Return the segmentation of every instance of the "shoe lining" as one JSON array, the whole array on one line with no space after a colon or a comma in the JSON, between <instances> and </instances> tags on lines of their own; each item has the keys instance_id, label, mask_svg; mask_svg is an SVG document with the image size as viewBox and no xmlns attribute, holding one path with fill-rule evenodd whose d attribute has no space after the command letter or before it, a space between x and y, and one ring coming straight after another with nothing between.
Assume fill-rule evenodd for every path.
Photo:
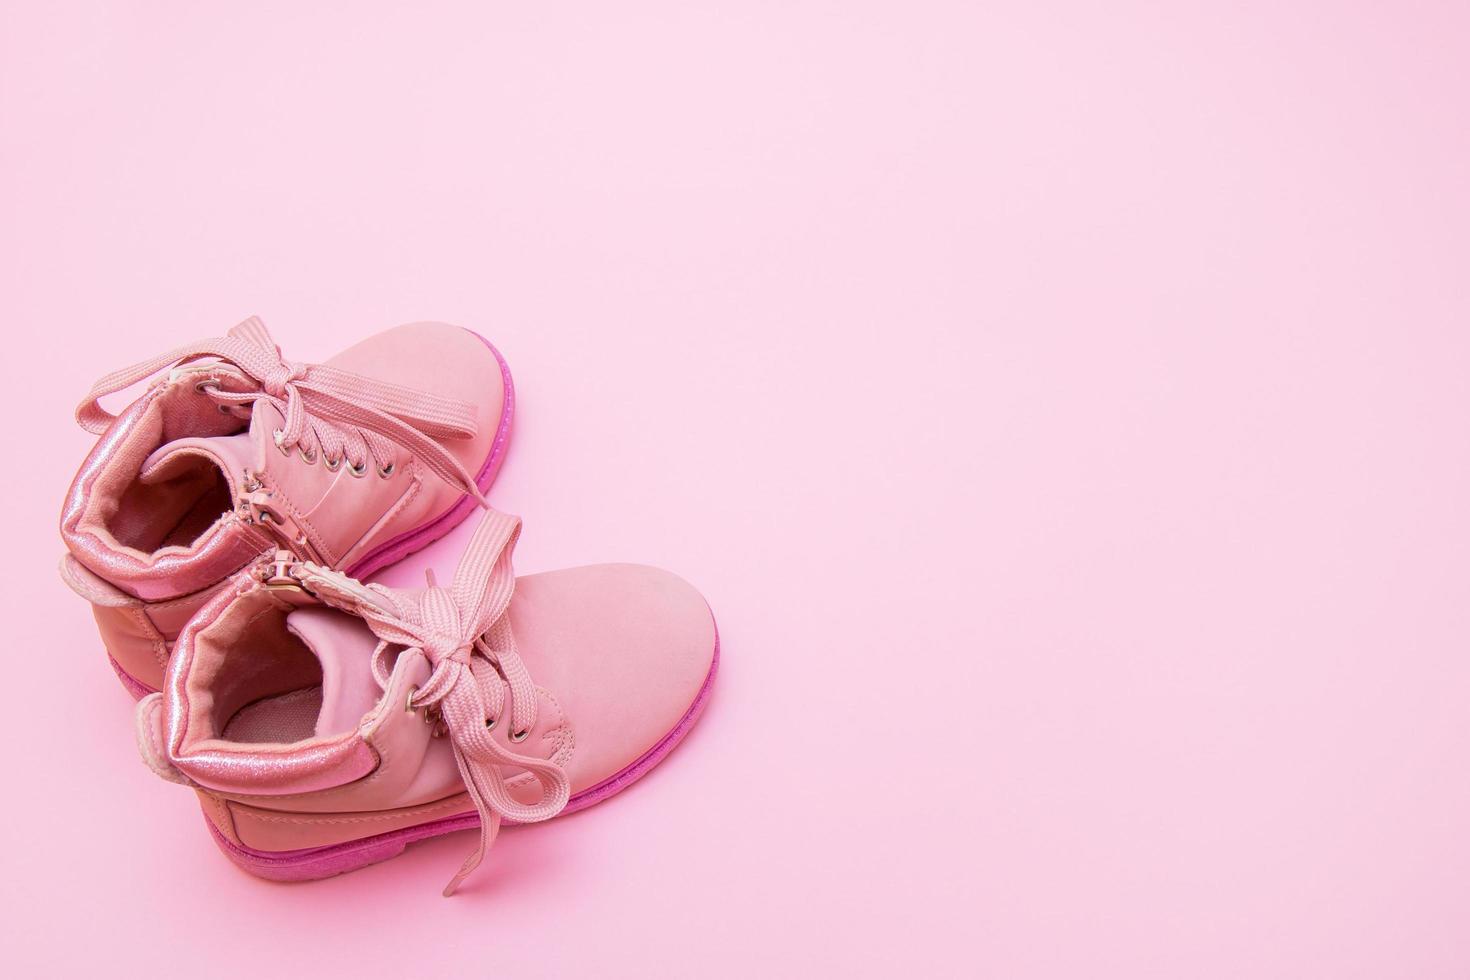
<instances>
[{"instance_id":1,"label":"shoe lining","mask_svg":"<svg viewBox=\"0 0 1470 980\"><path fill-rule=\"evenodd\" d=\"M196 638L195 665L189 698L196 731L242 743L287 743L313 738L322 705L322 668L313 651L297 636L286 629L286 610L272 602L257 608L244 617L228 616Z\"/></svg>"},{"instance_id":2,"label":"shoe lining","mask_svg":"<svg viewBox=\"0 0 1470 980\"><path fill-rule=\"evenodd\" d=\"M222 734L225 740L238 743L288 743L313 738L322 706L322 687L318 685L254 701L240 709L226 722Z\"/></svg>"},{"instance_id":3,"label":"shoe lining","mask_svg":"<svg viewBox=\"0 0 1470 980\"><path fill-rule=\"evenodd\" d=\"M213 462L201 458L182 466L177 474L162 483L146 484L135 478L120 495L116 510L107 523L107 528L120 545L149 554L165 547L191 545L233 506L231 491L225 476Z\"/></svg>"}]
</instances>

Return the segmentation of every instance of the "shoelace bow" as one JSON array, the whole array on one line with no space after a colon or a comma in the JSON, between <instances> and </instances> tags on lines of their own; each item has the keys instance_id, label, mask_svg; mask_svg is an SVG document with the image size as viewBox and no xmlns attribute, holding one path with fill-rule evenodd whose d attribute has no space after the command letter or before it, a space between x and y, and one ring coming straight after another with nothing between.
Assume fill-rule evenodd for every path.
<instances>
[{"instance_id":1,"label":"shoelace bow","mask_svg":"<svg viewBox=\"0 0 1470 980\"><path fill-rule=\"evenodd\" d=\"M319 451L331 462L346 459L356 472L365 469L369 452L385 470L394 464L393 443L410 451L435 475L487 505L474 479L439 440L474 437L476 430L474 405L406 387L382 382L328 366L286 361L261 320L253 317L232 328L225 337L200 340L114 372L97 381L75 412L80 427L99 435L117 418L100 406L99 399L137 383L170 366L198 358L213 357L229 362L259 385L258 390L235 392L207 383L200 388L223 406L245 406L263 398L279 409L286 421L274 434L277 445L285 451L297 446L309 460Z\"/></svg>"},{"instance_id":2,"label":"shoelace bow","mask_svg":"<svg viewBox=\"0 0 1470 980\"><path fill-rule=\"evenodd\" d=\"M421 651L433 667L427 682L408 697L407 709L437 710L464 783L481 817L480 842L443 891L448 897L479 864L496 837L502 818L525 824L549 819L566 807L571 785L562 768L549 760L515 753L492 736L508 723L510 742L523 741L536 723L538 694L517 649L507 613L514 587L511 555L521 527L519 519L490 509L477 528L448 589L434 584L417 594L362 583L305 562L292 567L292 575L321 600L362 617L379 641L371 660L375 680L386 692L390 680L392 647ZM503 772L527 770L541 786L543 796L536 804L522 804L509 793Z\"/></svg>"}]
</instances>

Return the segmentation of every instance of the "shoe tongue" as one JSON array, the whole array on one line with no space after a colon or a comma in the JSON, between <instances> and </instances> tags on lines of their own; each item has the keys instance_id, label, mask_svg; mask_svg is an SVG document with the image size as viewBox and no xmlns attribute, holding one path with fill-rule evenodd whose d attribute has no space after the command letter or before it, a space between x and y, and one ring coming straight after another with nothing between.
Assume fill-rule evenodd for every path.
<instances>
[{"instance_id":1,"label":"shoe tongue","mask_svg":"<svg viewBox=\"0 0 1470 980\"><path fill-rule=\"evenodd\" d=\"M164 444L147 457L140 468L139 478L142 483L153 484L163 483L185 472L191 464L201 458L213 463L220 469L231 489L232 497L237 498L241 495L241 483L245 471L253 467L256 454L254 439L248 431L231 435L181 438Z\"/></svg>"},{"instance_id":2,"label":"shoe tongue","mask_svg":"<svg viewBox=\"0 0 1470 980\"><path fill-rule=\"evenodd\" d=\"M286 628L303 641L318 659L322 670L322 704L315 728L316 736L336 735L357 729L365 715L374 707L382 693L372 674L371 659L378 642L377 638L360 619L334 609L319 606L298 608L286 616Z\"/></svg>"}]
</instances>

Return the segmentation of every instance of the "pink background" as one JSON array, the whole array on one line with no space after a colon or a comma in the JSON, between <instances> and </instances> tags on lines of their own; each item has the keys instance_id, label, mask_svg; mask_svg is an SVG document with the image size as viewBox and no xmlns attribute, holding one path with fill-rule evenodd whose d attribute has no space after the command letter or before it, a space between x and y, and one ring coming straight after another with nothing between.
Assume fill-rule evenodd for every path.
<instances>
[{"instance_id":1,"label":"pink background","mask_svg":"<svg viewBox=\"0 0 1470 980\"><path fill-rule=\"evenodd\" d=\"M6 971L243 976L940 975L1002 977L1464 977L1470 973L1470 658L1470 380L1470 17L1458 3L1047 4L877 3L46 4L10 2L0 14L0 287L9 558L0 564L7 626L1 930ZM522 399L512 450L492 500L526 518L522 571L619 558L675 568L705 589L724 629L725 668L702 726L647 782L584 815L504 835L484 876L454 901L437 895L470 837L441 839L373 869L304 887L260 883L220 858L189 795L145 772L130 741L130 704L106 668L87 609L56 580L60 497L89 443L69 415L94 376L259 312L295 358L321 359L368 331L420 317L460 321L489 335L510 360ZM466 528L430 555L446 568Z\"/></svg>"}]
</instances>

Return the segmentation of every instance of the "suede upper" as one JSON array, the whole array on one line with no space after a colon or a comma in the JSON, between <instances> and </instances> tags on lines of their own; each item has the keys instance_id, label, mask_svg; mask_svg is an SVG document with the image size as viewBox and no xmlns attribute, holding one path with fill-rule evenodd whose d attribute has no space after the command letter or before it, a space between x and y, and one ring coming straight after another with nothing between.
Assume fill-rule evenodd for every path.
<instances>
[{"instance_id":1,"label":"suede upper","mask_svg":"<svg viewBox=\"0 0 1470 980\"><path fill-rule=\"evenodd\" d=\"M72 482L60 526L71 558L117 594L100 608L131 608L134 624L126 629L115 614L98 614L109 652L123 671L149 688L161 684L155 644L170 645L174 635L155 627L153 606L187 601L191 611L233 573L282 545L331 567L364 570L411 551L429 525L442 533L469 511L458 506L488 485L505 441L512 399L499 354L476 334L442 323L412 323L371 336L317 368L282 361L260 322L251 319L220 341L198 343L203 356L182 356L114 420L96 407L95 395L117 376L104 379L78 414L85 422L108 426ZM448 463L428 459L402 442L408 433L441 446ZM249 371L222 354L237 350L248 353ZM443 475L448 464L467 476L457 484ZM294 442L281 442L294 429Z\"/></svg>"},{"instance_id":2,"label":"suede upper","mask_svg":"<svg viewBox=\"0 0 1470 980\"><path fill-rule=\"evenodd\" d=\"M368 661L378 640L358 619L322 606L305 593L268 589L247 575L241 579L244 595L225 594L198 618L184 637L169 689L176 724L167 753L171 764L206 788L272 799L271 805L313 811L389 809L432 801L463 790L447 744L400 704L410 689L428 680L428 660L412 652L399 659L386 692L373 684ZM542 696L536 724L522 749L550 759L561 755L575 793L589 788L632 762L655 744L691 704L708 674L715 644L713 620L701 595L672 573L646 566L610 563L518 577L509 613L521 653ZM220 737L233 715L246 705L304 688L314 689L316 714L298 742L234 742ZM394 775L374 765L375 780L356 784L363 774L355 766L310 776L314 785L335 780L339 785L299 795L294 768L256 766L255 753L297 754L313 764L328 759L317 750L349 734L358 734L375 755L393 760ZM227 657L249 668L250 687L237 692L238 676L216 662ZM279 667L288 636L300 641L289 667ZM246 758L240 769L216 767L222 756L204 751Z\"/></svg>"},{"instance_id":3,"label":"suede upper","mask_svg":"<svg viewBox=\"0 0 1470 980\"><path fill-rule=\"evenodd\" d=\"M260 570L243 572L234 588L218 595L183 631L164 692L140 704L140 738L150 766L195 785L229 813L283 815L281 820L261 820L247 844L288 851L351 839L376 825L366 814L473 813L454 748L437 715L414 709L416 695L435 686L435 654L388 644L386 673L375 678L373 659L383 637L349 612L321 605L307 576L305 588L275 585ZM712 674L716 645L713 619L701 595L684 581L662 570L634 565L597 565L517 578L503 617L535 688L535 722L522 734L503 722L489 734L503 750L547 761L565 773L571 796L588 793L631 769L686 719ZM529 807L545 792L533 775L504 765L495 770L513 798ZM510 705L513 670L496 680ZM388 590L414 606L420 593Z\"/></svg>"}]
</instances>

